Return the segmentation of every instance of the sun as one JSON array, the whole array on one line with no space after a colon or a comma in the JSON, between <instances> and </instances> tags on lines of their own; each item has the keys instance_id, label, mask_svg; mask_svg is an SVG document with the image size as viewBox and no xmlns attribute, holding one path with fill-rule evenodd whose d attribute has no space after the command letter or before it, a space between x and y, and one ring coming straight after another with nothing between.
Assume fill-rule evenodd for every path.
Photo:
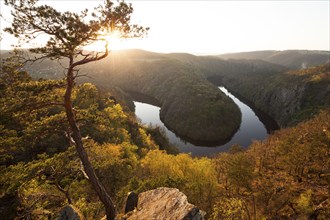
<instances>
[{"instance_id":1,"label":"sun","mask_svg":"<svg viewBox=\"0 0 330 220\"><path fill-rule=\"evenodd\" d=\"M119 32L112 32L114 33L106 34L104 37L105 40L108 44L110 50L117 50L124 49L125 47L125 41L128 39L121 38L121 36Z\"/></svg>"},{"instance_id":2,"label":"sun","mask_svg":"<svg viewBox=\"0 0 330 220\"><path fill-rule=\"evenodd\" d=\"M105 49L105 44L108 43L108 48L110 51L113 50L117 50L130 49L130 47L132 47L131 43L129 39L122 38L119 32L114 32L112 33L108 33L100 35L100 40L97 41L92 44L85 47L84 49L88 50L99 51L104 51Z\"/></svg>"}]
</instances>

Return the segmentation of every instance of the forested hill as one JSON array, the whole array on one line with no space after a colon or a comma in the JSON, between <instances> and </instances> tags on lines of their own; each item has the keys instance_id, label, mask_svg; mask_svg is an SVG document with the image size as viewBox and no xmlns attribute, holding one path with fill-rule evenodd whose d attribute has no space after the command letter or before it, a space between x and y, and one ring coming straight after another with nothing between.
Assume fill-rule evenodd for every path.
<instances>
[{"instance_id":1,"label":"forested hill","mask_svg":"<svg viewBox=\"0 0 330 220\"><path fill-rule=\"evenodd\" d=\"M177 119L183 119L190 116L182 110L201 101L212 103L213 98L202 87L214 92L215 97L224 95L204 80L209 81L216 85L223 85L252 105L274 118L280 126L289 126L310 117L319 109L326 108L329 95L327 66L314 69L313 75L323 75L317 80L306 80L312 75L300 74L286 74L294 66L299 66L299 70L306 57L310 62L306 65L325 64L328 60L329 51L264 51L238 54L236 58L243 58L250 54L252 59L233 59L225 60L215 56L199 56L183 53L173 53L167 54L138 50L128 50L124 51L114 51L105 59L97 63L91 64L80 71L90 78L80 78L82 82L91 81L102 87L118 86L125 90L133 90L157 99L164 107L161 111L162 120L172 129L183 136L192 136L191 128L200 122L189 118L179 126ZM56 78L61 79L63 75L63 68L56 62L45 61L26 67L35 78ZM202 104L202 111L197 111L192 107L189 114L194 116L198 115L202 116L207 111L204 107L209 106ZM239 116L235 112L235 116L231 117L232 128L225 132L233 131L237 125ZM280 58L286 62L285 66L270 62L275 57ZM264 61L268 57L273 57L270 60ZM215 127L206 122L208 126ZM318 69L323 71L318 73Z\"/></svg>"},{"instance_id":2,"label":"forested hill","mask_svg":"<svg viewBox=\"0 0 330 220\"><path fill-rule=\"evenodd\" d=\"M301 69L314 66L320 65L325 63L330 62L330 51L320 51L314 50L316 51L302 50L287 50L281 51L269 50L267 51L254 51L250 52L232 53L217 56L224 59L244 59L257 60L261 60L285 66L291 69Z\"/></svg>"},{"instance_id":3,"label":"forested hill","mask_svg":"<svg viewBox=\"0 0 330 220\"><path fill-rule=\"evenodd\" d=\"M212 56L196 56L189 54L181 53L161 54L137 50L121 52L116 53L101 65L95 65L86 72L93 73L94 80L102 80L96 84L102 84L106 78L109 83L113 83L128 88L136 88L139 92L144 90L138 87L139 81L146 82L151 92L147 94L153 96L156 94L151 88L162 85L162 81L157 81L151 73L159 76L163 73L169 70L169 66L177 66L200 78L205 79L217 85L223 85L240 97L258 109L265 112L275 119L278 124L282 127L294 124L309 118L321 109L328 108L330 103L329 74L329 64L324 64L319 67L313 67L306 69L294 71L289 71L289 68L276 64L260 60L225 60ZM182 90L162 90L161 94L170 91L178 95ZM140 79L136 82L131 80L135 77L128 76L133 73ZM322 63L324 59L318 59L318 55L313 57L318 63ZM107 66L109 69L109 62L111 67L110 71L106 71ZM96 68L100 68L101 73L97 73ZM300 58L293 55L293 59L298 59ZM130 68L129 74L124 71ZM122 74L112 74L117 71ZM178 63L174 61L180 61L180 67ZM173 83L179 82L174 80ZM150 77L148 80L146 76Z\"/></svg>"}]
</instances>

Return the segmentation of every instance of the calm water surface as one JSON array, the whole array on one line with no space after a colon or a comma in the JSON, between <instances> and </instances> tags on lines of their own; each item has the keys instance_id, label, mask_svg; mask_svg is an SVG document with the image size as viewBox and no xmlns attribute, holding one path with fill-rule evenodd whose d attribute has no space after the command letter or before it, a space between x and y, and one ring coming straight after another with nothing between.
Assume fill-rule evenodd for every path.
<instances>
[{"instance_id":1,"label":"calm water surface","mask_svg":"<svg viewBox=\"0 0 330 220\"><path fill-rule=\"evenodd\" d=\"M161 121L159 115L160 108L149 104L139 102L135 102L135 113L137 117L141 119L142 123L147 124L157 125L164 128L166 134L171 144L177 147L180 152L190 153L195 156L211 156L217 152L221 152L228 151L231 146L235 144L238 144L245 148L251 144L253 140L262 140L266 138L268 134L265 126L259 119L251 108L242 102L230 93L223 87L219 87L219 89L232 99L236 103L240 109L242 113L242 121L239 130L235 134L230 141L223 145L219 146L208 147L204 146L197 146L187 142L176 136L172 131L168 130L165 126Z\"/></svg>"}]
</instances>

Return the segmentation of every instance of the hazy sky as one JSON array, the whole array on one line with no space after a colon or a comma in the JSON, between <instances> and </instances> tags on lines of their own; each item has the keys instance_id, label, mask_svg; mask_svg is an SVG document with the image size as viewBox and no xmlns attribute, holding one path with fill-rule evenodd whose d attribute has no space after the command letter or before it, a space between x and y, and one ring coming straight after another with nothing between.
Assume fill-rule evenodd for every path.
<instances>
[{"instance_id":1,"label":"hazy sky","mask_svg":"<svg viewBox=\"0 0 330 220\"><path fill-rule=\"evenodd\" d=\"M315 50L330 50L330 29L329 0L321 1L209 1L153 1L140 0L136 1L126 1L132 3L134 8L133 22L150 27L148 38L122 43L117 48L125 48L134 47L159 52L185 52L197 54L219 54L229 52L264 50L306 49ZM41 2L49 4L61 10L71 10L79 11L85 8L92 8L103 1L55 0ZM1 0L1 12L8 21L1 20L1 29L10 24L9 9L4 6ZM0 49L8 49L12 37L4 34Z\"/></svg>"}]
</instances>

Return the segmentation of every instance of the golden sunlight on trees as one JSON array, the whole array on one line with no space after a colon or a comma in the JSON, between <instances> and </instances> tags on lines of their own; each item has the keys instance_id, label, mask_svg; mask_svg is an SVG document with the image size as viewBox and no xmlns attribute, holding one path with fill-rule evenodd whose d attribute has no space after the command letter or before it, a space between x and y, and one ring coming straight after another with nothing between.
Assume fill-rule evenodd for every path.
<instances>
[{"instance_id":1,"label":"golden sunlight on trees","mask_svg":"<svg viewBox=\"0 0 330 220\"><path fill-rule=\"evenodd\" d=\"M0 67L0 98L1 104L0 130L1 134L0 141L0 203L9 205L11 209L1 209L6 219L17 217L34 219L42 216L56 218L61 207L68 204L72 204L80 210L86 218L91 219L102 218L105 213L101 203L86 177L82 166L74 147L69 145L69 141L65 137L65 133L70 131L65 115L64 109L60 106L48 105L34 105L40 101L60 99L65 90L62 80L32 80L26 72L20 70L19 61L12 57L6 62L5 60ZM77 103L75 108L76 118L81 132L84 137L83 143L97 176L117 205L125 198L127 192L123 190L133 176L140 158L150 149L158 148L147 130L137 124L134 118L130 118L130 113L124 112L119 104L115 104L109 97L111 93L100 92L94 85L88 83L77 86L73 90L73 103Z\"/></svg>"},{"instance_id":2,"label":"golden sunlight on trees","mask_svg":"<svg viewBox=\"0 0 330 220\"><path fill-rule=\"evenodd\" d=\"M72 142L75 146L83 165L87 175L99 197L106 209L107 219L114 219L116 215L116 209L114 203L109 196L104 188L100 183L90 163L87 155L83 147L82 136L76 120L75 112L73 111L72 92L76 78L79 77L79 66L105 58L108 54L108 42L105 42L104 51L95 53L91 52L85 53L82 48L99 40L104 40L100 35L117 31L124 37L140 37L145 33L146 29L139 26L130 24L130 15L133 11L132 5L120 2L116 6L112 1L108 0L98 7L91 13L86 9L79 14L70 12L69 11L62 13L47 5L42 5L36 0L5 0L5 4L12 8L13 23L11 27L4 30L8 32L24 42L29 42L32 40L37 39L40 34L45 34L49 36L47 43L42 47L30 49L30 52L40 55L28 60L34 62L38 60L49 59L57 60L66 59L68 63L66 75L66 88L64 96L64 102L57 103L65 108L67 120L71 129L68 133L69 138L72 138ZM93 18L88 20L89 15Z\"/></svg>"},{"instance_id":3,"label":"golden sunlight on trees","mask_svg":"<svg viewBox=\"0 0 330 220\"><path fill-rule=\"evenodd\" d=\"M193 158L187 154L171 155L167 154L163 151L155 150L151 150L141 161L141 168L138 174L139 179L136 180L135 187L138 185L138 191L143 191L162 186L173 187L178 188L188 196L190 202L194 203L199 207L208 212L212 211L209 208L213 202L217 191L217 183L215 170L213 167L211 159L205 158L197 159L199 158Z\"/></svg>"}]
</instances>

